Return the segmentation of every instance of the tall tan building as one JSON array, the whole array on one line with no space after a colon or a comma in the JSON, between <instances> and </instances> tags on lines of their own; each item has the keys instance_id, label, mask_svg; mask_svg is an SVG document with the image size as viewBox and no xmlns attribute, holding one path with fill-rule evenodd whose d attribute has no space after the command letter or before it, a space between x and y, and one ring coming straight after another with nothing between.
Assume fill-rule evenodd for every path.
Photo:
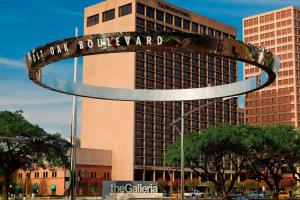
<instances>
[{"instance_id":1,"label":"tall tan building","mask_svg":"<svg viewBox=\"0 0 300 200\"><path fill-rule=\"evenodd\" d=\"M262 90L246 95L245 102L245 122L249 124L260 124L260 125L281 123L290 124L296 127L300 126L299 118L300 120L300 78L299 80L300 72L300 10L295 7L291 6L288 7L272 11L249 17L243 19L243 37L245 42L261 46L271 50L277 54L281 60L280 72L276 81L270 86ZM246 79L259 73L260 69L250 65L245 64L244 73Z\"/></svg>"},{"instance_id":2,"label":"tall tan building","mask_svg":"<svg viewBox=\"0 0 300 200\"><path fill-rule=\"evenodd\" d=\"M126 102L88 99L83 99L82 108L82 115L81 146L85 148L100 148L112 151L112 180L156 180L163 177L169 180L172 173L174 178L180 178L179 169L167 169L164 165L164 157L167 147L172 144L179 135L174 127L168 125L181 115L181 102ZM134 89L167 89L205 87L212 85L220 85L237 81L237 66L236 61L204 55L194 54L186 54L170 52L146 52L142 51L135 53L122 53L84 57L83 80L85 84ZM85 34L134 31L141 32L147 31L186 32L213 35L220 37L235 38L237 33L235 28L181 8L163 1L155 0L108 0L85 9ZM219 102L203 108L185 119L185 130L198 131L213 126L218 123L228 123L237 124L237 98L223 102ZM206 105L208 101L185 102L185 112L202 105ZM192 176L191 172L185 176Z\"/></svg>"}]
</instances>

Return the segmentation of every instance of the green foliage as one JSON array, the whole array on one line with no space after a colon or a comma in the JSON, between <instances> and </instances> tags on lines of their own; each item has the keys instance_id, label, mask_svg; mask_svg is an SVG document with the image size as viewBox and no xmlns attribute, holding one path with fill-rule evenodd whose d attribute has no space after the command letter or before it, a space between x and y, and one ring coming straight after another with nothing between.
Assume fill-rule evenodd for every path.
<instances>
[{"instance_id":1,"label":"green foliage","mask_svg":"<svg viewBox=\"0 0 300 200\"><path fill-rule=\"evenodd\" d=\"M213 183L217 192L225 196L229 195L238 177L242 171L248 171L255 176L258 181L263 181L267 184L269 189L273 190L276 194L279 190L281 177L280 173L281 167L288 166L289 170L294 174L294 178L300 177L296 170L295 166L300 159L300 138L297 131L291 126L283 125L276 125L261 127L248 125L236 126L223 125L204 130L200 133L185 133L184 142L185 164L200 176L203 181L209 181ZM168 149L166 156L166 164L169 166L179 166L180 160L180 141L178 141ZM225 176L226 163L232 163L232 169L234 172L232 181L226 183Z\"/></svg>"},{"instance_id":2,"label":"green foliage","mask_svg":"<svg viewBox=\"0 0 300 200\"><path fill-rule=\"evenodd\" d=\"M187 182L187 186L192 189L192 190L196 188L196 185L197 187L200 183L199 179L195 178L196 179L188 179Z\"/></svg>"},{"instance_id":3,"label":"green foliage","mask_svg":"<svg viewBox=\"0 0 300 200\"><path fill-rule=\"evenodd\" d=\"M255 149L256 153L253 158L249 164L249 169L254 175L255 173L257 179L265 181L271 191L274 191L274 196L276 197L280 189L281 171L282 167L288 166L290 171L295 175L296 174L296 170L295 166L300 159L300 138L298 138L298 133L292 126L279 124L281 125L272 125L266 126L261 128L260 134L255 138L254 137L252 142Z\"/></svg>"},{"instance_id":4,"label":"green foliage","mask_svg":"<svg viewBox=\"0 0 300 200\"><path fill-rule=\"evenodd\" d=\"M216 191L226 196L230 193L234 186L234 183L246 165L251 156L252 150L250 141L244 139L250 135L254 138L257 132L255 127L243 125L245 126L235 126L223 125L208 129L207 129L200 133L186 133L184 139L184 149L186 166L190 168L200 176L203 181L210 181L214 183ZM166 164L170 166L177 165L180 161L180 144L179 141L168 149L166 156ZM226 164L224 165L224 159L226 157L228 162L232 162L235 173L231 182L226 188L225 184L225 178ZM217 174L218 179L215 178L215 174ZM240 162L237 161L239 157Z\"/></svg>"},{"instance_id":5,"label":"green foliage","mask_svg":"<svg viewBox=\"0 0 300 200\"><path fill-rule=\"evenodd\" d=\"M157 181L157 185L159 189L159 191L163 191L161 192L165 191L168 185L168 182L164 179L160 179Z\"/></svg>"},{"instance_id":6,"label":"green foliage","mask_svg":"<svg viewBox=\"0 0 300 200\"><path fill-rule=\"evenodd\" d=\"M255 180L251 179L247 179L243 181L243 184L245 189L250 191L255 190L259 187L259 183Z\"/></svg>"},{"instance_id":7,"label":"green foliage","mask_svg":"<svg viewBox=\"0 0 300 200\"><path fill-rule=\"evenodd\" d=\"M6 184L3 184L7 187L9 176L18 169L31 169L37 167L43 167L65 166L69 163L66 154L69 146L67 142L61 138L60 134L49 134L37 125L33 125L24 118L21 111L12 112L6 111L0 111L0 168L3 173Z\"/></svg>"}]
</instances>

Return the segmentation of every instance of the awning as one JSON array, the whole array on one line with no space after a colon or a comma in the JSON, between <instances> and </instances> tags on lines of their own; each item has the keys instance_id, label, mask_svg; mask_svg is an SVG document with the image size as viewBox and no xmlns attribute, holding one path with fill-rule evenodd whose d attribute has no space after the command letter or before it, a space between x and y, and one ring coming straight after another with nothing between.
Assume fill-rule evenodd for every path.
<instances>
[{"instance_id":1,"label":"awning","mask_svg":"<svg viewBox=\"0 0 300 200\"><path fill-rule=\"evenodd\" d=\"M18 190L22 190L22 185L18 184L17 186L16 184L16 189Z\"/></svg>"},{"instance_id":2,"label":"awning","mask_svg":"<svg viewBox=\"0 0 300 200\"><path fill-rule=\"evenodd\" d=\"M34 185L33 185L32 189L34 190L38 190L39 188L40 187L36 184Z\"/></svg>"},{"instance_id":3,"label":"awning","mask_svg":"<svg viewBox=\"0 0 300 200\"><path fill-rule=\"evenodd\" d=\"M56 190L56 185L51 185L50 189L52 190Z\"/></svg>"}]
</instances>

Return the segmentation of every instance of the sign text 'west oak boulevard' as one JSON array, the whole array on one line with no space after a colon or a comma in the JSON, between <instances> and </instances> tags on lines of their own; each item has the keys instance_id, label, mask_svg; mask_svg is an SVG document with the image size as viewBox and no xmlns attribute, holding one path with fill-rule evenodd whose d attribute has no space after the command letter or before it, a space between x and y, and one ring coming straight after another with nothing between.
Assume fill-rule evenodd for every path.
<instances>
[{"instance_id":1,"label":"sign text 'west oak boulevard'","mask_svg":"<svg viewBox=\"0 0 300 200\"><path fill-rule=\"evenodd\" d=\"M140 36L129 36L123 35L125 36L115 37L106 37L83 40L78 40L77 45L81 51L87 48L91 49L92 48L99 48L104 49L108 47L116 47L134 45L138 46L161 45L163 44L163 37L159 36L156 36L155 39L151 36L142 37ZM67 42L60 44L56 44L47 48L52 56L70 52L69 48L71 48ZM32 52L27 54L27 57L30 62L34 62L42 60L45 58L45 53L43 49L42 48L37 51L33 50Z\"/></svg>"}]
</instances>

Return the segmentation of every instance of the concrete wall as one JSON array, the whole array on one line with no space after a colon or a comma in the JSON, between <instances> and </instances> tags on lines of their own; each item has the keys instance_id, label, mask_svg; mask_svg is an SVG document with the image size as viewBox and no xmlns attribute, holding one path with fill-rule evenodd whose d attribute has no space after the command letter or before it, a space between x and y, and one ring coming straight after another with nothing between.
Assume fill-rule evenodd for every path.
<instances>
[{"instance_id":1,"label":"concrete wall","mask_svg":"<svg viewBox=\"0 0 300 200\"><path fill-rule=\"evenodd\" d=\"M134 148L134 102L126 102L99 100L84 98L82 104L82 115L81 144L83 148L99 148L107 150L112 150L112 180L133 180ZM117 54L101 55L84 57L83 80L84 84L98 85L110 87L135 88L135 53L119 53ZM135 31L135 17L133 13L122 17L118 17L118 7L135 1L129 0L119 0L117 1L106 1L85 9L85 20L89 16L99 13L100 19L100 24L87 28L85 23L85 34L106 33L106 32ZM116 7L116 19L102 23L102 12L112 9ZM132 3L133 9L134 12L136 3Z\"/></svg>"}]
</instances>

